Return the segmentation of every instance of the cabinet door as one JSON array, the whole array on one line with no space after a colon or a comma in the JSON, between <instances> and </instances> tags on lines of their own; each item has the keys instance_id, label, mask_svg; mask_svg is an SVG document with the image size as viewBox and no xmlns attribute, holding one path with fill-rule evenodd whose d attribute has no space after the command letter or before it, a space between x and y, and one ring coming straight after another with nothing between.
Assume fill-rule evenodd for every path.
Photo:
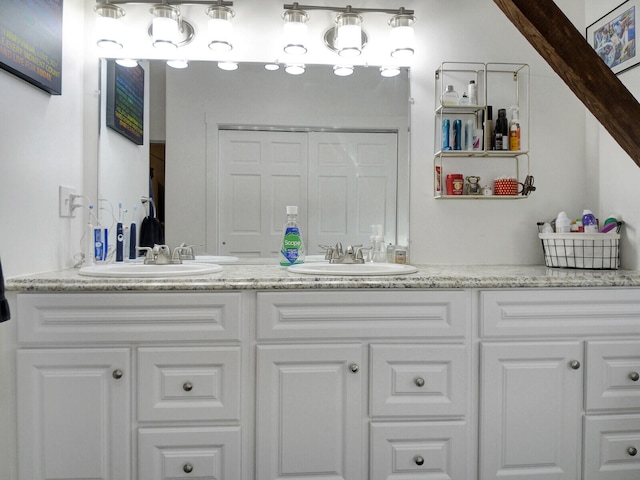
<instances>
[{"instance_id":1,"label":"cabinet door","mask_svg":"<svg viewBox=\"0 0 640 480\"><path fill-rule=\"evenodd\" d=\"M71 349L67 350L21 350L17 352L18 392L18 442L19 480L63 479L122 480L130 479L131 452L130 413L130 355L128 349Z\"/></svg>"},{"instance_id":2,"label":"cabinet door","mask_svg":"<svg viewBox=\"0 0 640 480\"><path fill-rule=\"evenodd\" d=\"M574 480L578 478L581 440L582 389L583 381L582 364L583 350L580 342L550 342L542 343L525 342L519 343L483 344L481 348L480 409L480 465L481 479L485 480L499 478L503 480L515 479Z\"/></svg>"},{"instance_id":3,"label":"cabinet door","mask_svg":"<svg viewBox=\"0 0 640 480\"><path fill-rule=\"evenodd\" d=\"M256 479L261 480L271 480L284 478L307 479L355 480L363 478L363 445L366 441L363 411L363 379L364 373L363 348L359 345L323 345L259 346L257 353L257 390Z\"/></svg>"}]
</instances>

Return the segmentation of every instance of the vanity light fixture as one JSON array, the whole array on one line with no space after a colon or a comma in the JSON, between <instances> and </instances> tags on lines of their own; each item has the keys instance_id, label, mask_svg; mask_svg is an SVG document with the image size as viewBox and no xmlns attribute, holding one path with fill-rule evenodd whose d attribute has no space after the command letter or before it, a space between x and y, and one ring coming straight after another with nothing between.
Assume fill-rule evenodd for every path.
<instances>
[{"instance_id":1,"label":"vanity light fixture","mask_svg":"<svg viewBox=\"0 0 640 480\"><path fill-rule=\"evenodd\" d=\"M334 65L333 68L333 73L338 76L348 76L353 74L354 72L354 67L350 65Z\"/></svg>"},{"instance_id":2,"label":"vanity light fixture","mask_svg":"<svg viewBox=\"0 0 640 480\"><path fill-rule=\"evenodd\" d=\"M280 69L280 65L276 62L272 63L268 63L264 65L264 68L269 71L276 71Z\"/></svg>"},{"instance_id":3,"label":"vanity light fixture","mask_svg":"<svg viewBox=\"0 0 640 480\"><path fill-rule=\"evenodd\" d=\"M98 17L96 21L97 45L102 48L113 49L123 49L124 25L120 19L126 14L125 10L118 6L107 2L103 4L99 4L94 7L94 11L97 13Z\"/></svg>"},{"instance_id":4,"label":"vanity light fixture","mask_svg":"<svg viewBox=\"0 0 640 480\"><path fill-rule=\"evenodd\" d=\"M291 9L285 10L282 17L285 22L283 29L283 49L285 53L293 55L303 55L308 51L306 46L308 30L307 22L309 18L306 12L298 7L298 3L294 3Z\"/></svg>"},{"instance_id":5,"label":"vanity light fixture","mask_svg":"<svg viewBox=\"0 0 640 480\"><path fill-rule=\"evenodd\" d=\"M300 75L306 72L306 68L304 64L287 64L285 67L285 72L292 75Z\"/></svg>"},{"instance_id":6,"label":"vanity light fixture","mask_svg":"<svg viewBox=\"0 0 640 480\"><path fill-rule=\"evenodd\" d=\"M116 59L115 61L117 64L126 68L133 68L137 66L138 66L138 64L137 60L131 59Z\"/></svg>"},{"instance_id":7,"label":"vanity light fixture","mask_svg":"<svg viewBox=\"0 0 640 480\"><path fill-rule=\"evenodd\" d=\"M233 48L233 26L230 20L235 16L235 12L229 7L233 5L233 2L227 2L219 0L217 4L211 6L206 10L206 14L210 17L208 24L209 48L215 51L222 52L231 51Z\"/></svg>"},{"instance_id":8,"label":"vanity light fixture","mask_svg":"<svg viewBox=\"0 0 640 480\"><path fill-rule=\"evenodd\" d=\"M401 71L400 67L394 66L384 66L380 68L380 73L382 77L390 78L393 77L398 76L401 72Z\"/></svg>"},{"instance_id":9,"label":"vanity light fixture","mask_svg":"<svg viewBox=\"0 0 640 480\"><path fill-rule=\"evenodd\" d=\"M217 63L218 68L219 68L226 71L233 71L238 69L238 63L234 62L226 61L222 61Z\"/></svg>"},{"instance_id":10,"label":"vanity light fixture","mask_svg":"<svg viewBox=\"0 0 640 480\"><path fill-rule=\"evenodd\" d=\"M391 49L391 56L397 58L406 58L411 57L414 53L414 34L413 25L415 22L415 16L404 13L404 8L401 8L402 13L395 15L389 20L389 24L392 28L389 35L389 41Z\"/></svg>"},{"instance_id":11,"label":"vanity light fixture","mask_svg":"<svg viewBox=\"0 0 640 480\"><path fill-rule=\"evenodd\" d=\"M173 68L178 69L184 69L188 67L188 61L184 59L170 59L172 60L167 60L167 65Z\"/></svg>"},{"instance_id":12,"label":"vanity light fixture","mask_svg":"<svg viewBox=\"0 0 640 480\"><path fill-rule=\"evenodd\" d=\"M187 44L193 39L194 31L193 26L182 18L179 7L163 3L152 6L150 11L153 16L153 20L149 30L149 34L152 39L154 48L165 49L171 50Z\"/></svg>"},{"instance_id":13,"label":"vanity light fixture","mask_svg":"<svg viewBox=\"0 0 640 480\"><path fill-rule=\"evenodd\" d=\"M349 5L342 7L304 5L295 3L282 5L285 11L282 17L286 19L288 12L303 12L305 16L305 27L308 19L307 11L316 10L322 10L336 12L335 25L327 30L324 34L324 42L327 47L343 57L354 57L361 54L368 41L367 33L362 28L363 14L370 13L380 13L392 15L389 24L392 28L390 35L391 55L397 58L405 58L410 56L414 53L413 38L413 25L416 20L413 10L408 10L403 7L398 9L382 9L353 7Z\"/></svg>"}]
</instances>

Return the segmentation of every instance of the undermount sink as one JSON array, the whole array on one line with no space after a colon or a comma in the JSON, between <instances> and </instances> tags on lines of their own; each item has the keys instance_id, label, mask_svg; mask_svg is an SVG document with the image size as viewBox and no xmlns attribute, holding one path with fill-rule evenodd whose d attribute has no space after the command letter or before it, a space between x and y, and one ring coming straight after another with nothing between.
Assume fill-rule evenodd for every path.
<instances>
[{"instance_id":1,"label":"undermount sink","mask_svg":"<svg viewBox=\"0 0 640 480\"><path fill-rule=\"evenodd\" d=\"M194 263L172 264L159 265L135 263L115 263L117 264L93 265L80 268L79 274L84 276L101 277L153 278L174 277L181 276L200 275L216 273L222 271L223 267L219 265L210 263Z\"/></svg>"},{"instance_id":2,"label":"undermount sink","mask_svg":"<svg viewBox=\"0 0 640 480\"><path fill-rule=\"evenodd\" d=\"M307 264L303 263L290 266L286 269L292 273L319 275L335 275L370 276L393 275L400 275L413 273L417 272L417 268L410 265L388 263L341 264L317 263Z\"/></svg>"}]
</instances>

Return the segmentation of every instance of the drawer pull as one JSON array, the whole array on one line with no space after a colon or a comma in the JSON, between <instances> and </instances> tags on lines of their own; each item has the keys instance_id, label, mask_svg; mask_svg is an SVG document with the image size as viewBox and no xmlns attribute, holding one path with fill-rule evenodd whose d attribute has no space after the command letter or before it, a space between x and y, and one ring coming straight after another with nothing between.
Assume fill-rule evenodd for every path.
<instances>
[{"instance_id":1,"label":"drawer pull","mask_svg":"<svg viewBox=\"0 0 640 480\"><path fill-rule=\"evenodd\" d=\"M121 369L117 369L112 372L112 377L117 380L121 379L123 376L124 375L122 370Z\"/></svg>"},{"instance_id":2,"label":"drawer pull","mask_svg":"<svg viewBox=\"0 0 640 480\"><path fill-rule=\"evenodd\" d=\"M349 367L349 371L350 369L351 373L355 373L354 374L359 372L359 365L355 364L351 364Z\"/></svg>"},{"instance_id":3,"label":"drawer pull","mask_svg":"<svg viewBox=\"0 0 640 480\"><path fill-rule=\"evenodd\" d=\"M422 378L420 377L416 377L418 378L415 378L414 382L417 387L423 387L425 384L425 380Z\"/></svg>"},{"instance_id":4,"label":"drawer pull","mask_svg":"<svg viewBox=\"0 0 640 480\"><path fill-rule=\"evenodd\" d=\"M632 372L629 374L629 378L633 381L635 382L639 380L640 378L640 374L637 372Z\"/></svg>"},{"instance_id":5,"label":"drawer pull","mask_svg":"<svg viewBox=\"0 0 640 480\"><path fill-rule=\"evenodd\" d=\"M191 463L186 463L183 467L183 471L188 474L192 472L193 470L193 465L189 464Z\"/></svg>"},{"instance_id":6,"label":"drawer pull","mask_svg":"<svg viewBox=\"0 0 640 480\"><path fill-rule=\"evenodd\" d=\"M183 390L186 392L188 392L192 391L193 387L193 384L190 382L185 382L183 385Z\"/></svg>"},{"instance_id":7,"label":"drawer pull","mask_svg":"<svg viewBox=\"0 0 640 480\"><path fill-rule=\"evenodd\" d=\"M637 452L637 449L634 447L630 447L627 449L627 453L631 456L636 456Z\"/></svg>"},{"instance_id":8,"label":"drawer pull","mask_svg":"<svg viewBox=\"0 0 640 480\"><path fill-rule=\"evenodd\" d=\"M569 364L572 369L576 370L580 369L581 365L579 361L575 360L574 360L569 363L571 364Z\"/></svg>"},{"instance_id":9,"label":"drawer pull","mask_svg":"<svg viewBox=\"0 0 640 480\"><path fill-rule=\"evenodd\" d=\"M415 464L419 466L422 466L424 463L424 458L421 456L416 456L414 459Z\"/></svg>"}]
</instances>

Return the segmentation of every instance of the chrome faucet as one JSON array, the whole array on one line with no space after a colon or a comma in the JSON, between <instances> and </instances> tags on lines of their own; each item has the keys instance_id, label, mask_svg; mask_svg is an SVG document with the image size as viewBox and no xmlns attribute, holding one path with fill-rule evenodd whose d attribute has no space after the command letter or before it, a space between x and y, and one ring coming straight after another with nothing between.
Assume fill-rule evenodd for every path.
<instances>
[{"instance_id":1,"label":"chrome faucet","mask_svg":"<svg viewBox=\"0 0 640 480\"><path fill-rule=\"evenodd\" d=\"M173 254L172 259L181 261L186 260L195 260L195 256L193 248L196 245L188 245L184 242L175 248ZM179 263L181 262L176 262Z\"/></svg>"},{"instance_id":2,"label":"chrome faucet","mask_svg":"<svg viewBox=\"0 0 640 480\"><path fill-rule=\"evenodd\" d=\"M167 245L160 245L156 244L153 248L149 247L137 247L139 251L146 251L144 263L147 264L157 265L176 264L182 263L179 257L176 260L175 251L172 257L170 249Z\"/></svg>"},{"instance_id":3,"label":"chrome faucet","mask_svg":"<svg viewBox=\"0 0 640 480\"><path fill-rule=\"evenodd\" d=\"M365 263L363 254L363 250L367 250L370 248L365 248L361 245L348 245L345 251L341 242L337 242L335 246L318 245L325 250L325 259L334 264L361 264Z\"/></svg>"}]
</instances>

